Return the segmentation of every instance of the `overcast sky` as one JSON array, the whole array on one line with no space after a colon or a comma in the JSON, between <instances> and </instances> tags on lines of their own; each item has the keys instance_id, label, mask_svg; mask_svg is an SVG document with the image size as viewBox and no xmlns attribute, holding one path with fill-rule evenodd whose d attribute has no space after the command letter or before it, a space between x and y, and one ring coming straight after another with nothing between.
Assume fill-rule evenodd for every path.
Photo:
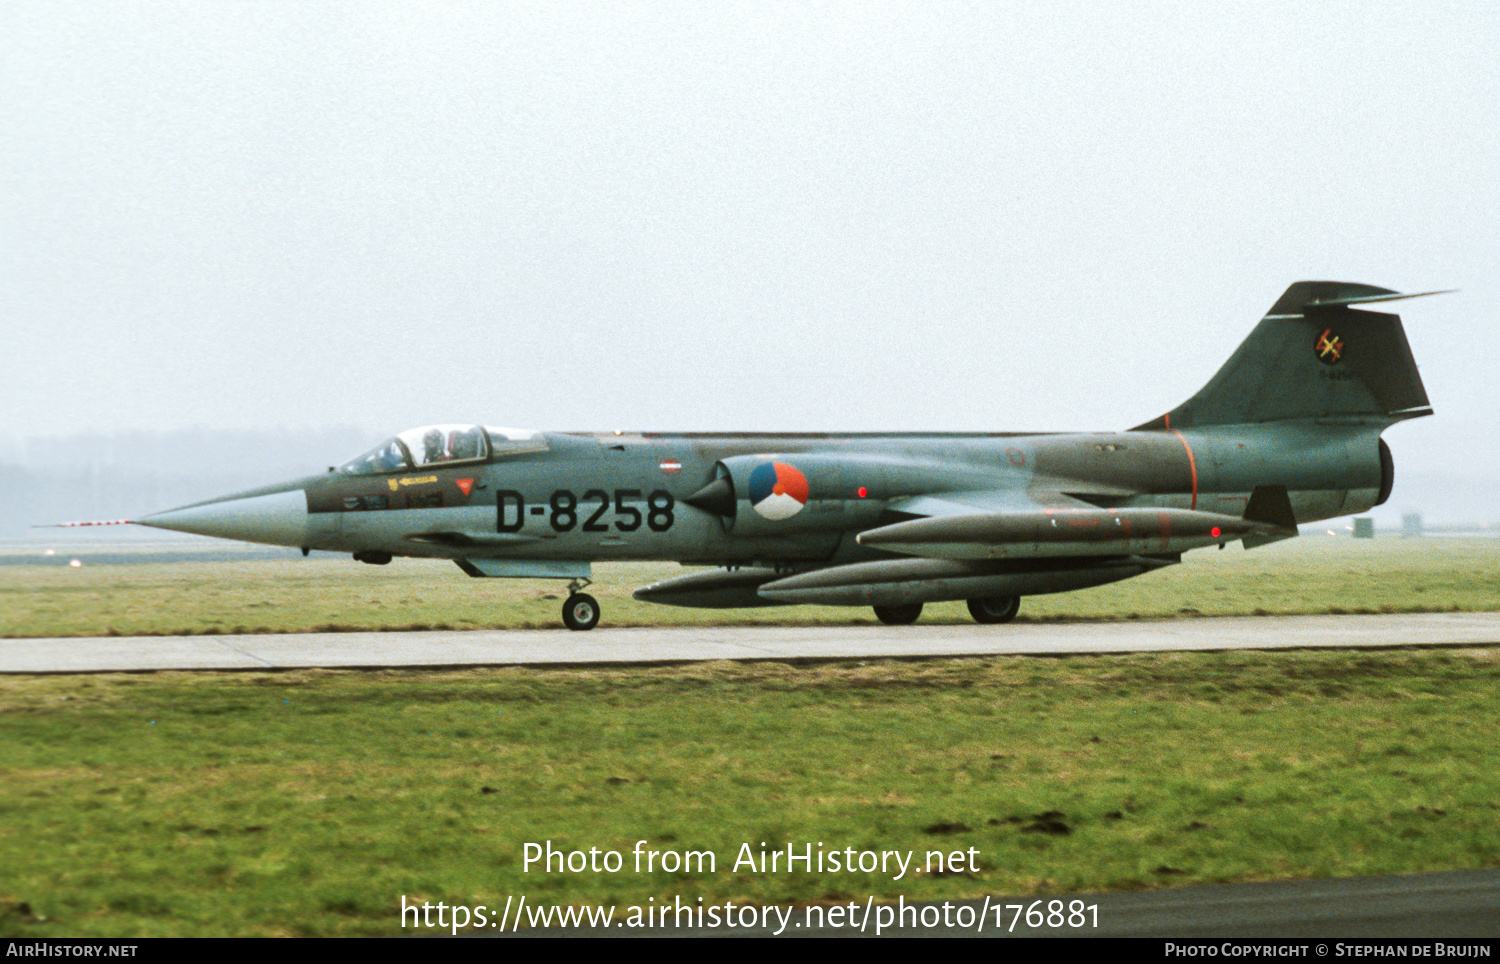
<instances>
[{"instance_id":1,"label":"overcast sky","mask_svg":"<svg viewBox=\"0 0 1500 964\"><path fill-rule=\"evenodd\" d=\"M0 7L0 404L6 433L31 435L159 428L353 425L390 433L427 422L478 421L543 429L1121 429L1156 416L1196 391L1293 280L1330 278L1408 290L1463 289L1399 307L1438 415L1388 432L1400 467L1500 469L1496 260L1500 213L1500 9L1495 4L838 4L8 3Z\"/></svg>"}]
</instances>

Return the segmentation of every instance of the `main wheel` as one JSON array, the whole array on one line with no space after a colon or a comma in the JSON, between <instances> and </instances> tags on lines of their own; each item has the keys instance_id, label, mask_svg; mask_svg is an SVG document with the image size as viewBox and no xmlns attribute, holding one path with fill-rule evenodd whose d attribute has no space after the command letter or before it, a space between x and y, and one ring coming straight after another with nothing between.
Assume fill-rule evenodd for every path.
<instances>
[{"instance_id":1,"label":"main wheel","mask_svg":"<svg viewBox=\"0 0 1500 964\"><path fill-rule=\"evenodd\" d=\"M600 617L600 608L596 598L584 593L576 593L569 596L563 605L562 614L564 623L570 630L581 631L590 630L598 624Z\"/></svg>"},{"instance_id":2,"label":"main wheel","mask_svg":"<svg viewBox=\"0 0 1500 964\"><path fill-rule=\"evenodd\" d=\"M873 607L875 614L880 621L888 625L907 625L915 622L919 617L923 609L922 602L908 605L888 606L877 606Z\"/></svg>"},{"instance_id":3,"label":"main wheel","mask_svg":"<svg viewBox=\"0 0 1500 964\"><path fill-rule=\"evenodd\" d=\"M998 596L992 597L971 599L967 601L968 608L975 621L982 624L997 624L1011 622L1019 612L1020 596Z\"/></svg>"}]
</instances>

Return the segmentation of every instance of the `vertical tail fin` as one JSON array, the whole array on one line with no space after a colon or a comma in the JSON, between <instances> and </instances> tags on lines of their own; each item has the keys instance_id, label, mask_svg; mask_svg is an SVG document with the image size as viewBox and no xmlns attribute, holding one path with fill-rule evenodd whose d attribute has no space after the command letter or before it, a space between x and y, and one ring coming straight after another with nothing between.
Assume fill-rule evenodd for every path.
<instances>
[{"instance_id":1,"label":"vertical tail fin","mask_svg":"<svg viewBox=\"0 0 1500 964\"><path fill-rule=\"evenodd\" d=\"M1172 429L1335 416L1373 416L1394 421L1433 413L1398 315L1357 310L1352 306L1442 293L1403 294L1374 286L1343 282L1300 281L1289 288L1208 384L1182 405L1135 430Z\"/></svg>"}]
</instances>

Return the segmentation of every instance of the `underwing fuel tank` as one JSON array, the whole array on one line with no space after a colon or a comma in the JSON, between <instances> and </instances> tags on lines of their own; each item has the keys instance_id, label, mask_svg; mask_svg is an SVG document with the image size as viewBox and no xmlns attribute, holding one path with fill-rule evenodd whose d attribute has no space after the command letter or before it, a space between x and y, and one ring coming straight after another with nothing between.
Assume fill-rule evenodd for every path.
<instances>
[{"instance_id":1,"label":"underwing fuel tank","mask_svg":"<svg viewBox=\"0 0 1500 964\"><path fill-rule=\"evenodd\" d=\"M1177 556L1161 557L1134 556L1115 559L1078 559L983 561L936 559L902 559L839 566L774 580L760 587L761 605L768 603L893 606L952 600L1045 594L1082 589L1125 579L1178 562Z\"/></svg>"},{"instance_id":2,"label":"underwing fuel tank","mask_svg":"<svg viewBox=\"0 0 1500 964\"><path fill-rule=\"evenodd\" d=\"M695 608L711 608L715 609L759 607L780 604L758 596L757 591L761 585L779 578L782 574L767 568L743 568L731 570L713 570L694 573L657 582L633 591L633 598L652 603Z\"/></svg>"},{"instance_id":3,"label":"underwing fuel tank","mask_svg":"<svg viewBox=\"0 0 1500 964\"><path fill-rule=\"evenodd\" d=\"M908 554L951 559L992 559L1176 553L1277 530L1274 525L1226 515L1183 509L1145 508L1093 509L1056 508L1025 512L984 513L923 518L872 529L857 535L858 544Z\"/></svg>"}]
</instances>

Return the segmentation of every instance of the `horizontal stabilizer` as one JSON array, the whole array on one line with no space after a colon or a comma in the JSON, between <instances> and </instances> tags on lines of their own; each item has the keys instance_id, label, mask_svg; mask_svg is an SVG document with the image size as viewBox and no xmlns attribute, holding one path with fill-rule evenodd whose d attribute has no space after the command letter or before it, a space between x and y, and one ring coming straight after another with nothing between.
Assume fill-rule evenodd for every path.
<instances>
[{"instance_id":1,"label":"horizontal stabilizer","mask_svg":"<svg viewBox=\"0 0 1500 964\"><path fill-rule=\"evenodd\" d=\"M1265 318L1286 318L1303 317L1309 308L1373 304L1450 293L1457 289L1451 289L1414 293L1402 293L1374 286L1348 282L1304 281L1291 285L1267 314Z\"/></svg>"}]
</instances>

